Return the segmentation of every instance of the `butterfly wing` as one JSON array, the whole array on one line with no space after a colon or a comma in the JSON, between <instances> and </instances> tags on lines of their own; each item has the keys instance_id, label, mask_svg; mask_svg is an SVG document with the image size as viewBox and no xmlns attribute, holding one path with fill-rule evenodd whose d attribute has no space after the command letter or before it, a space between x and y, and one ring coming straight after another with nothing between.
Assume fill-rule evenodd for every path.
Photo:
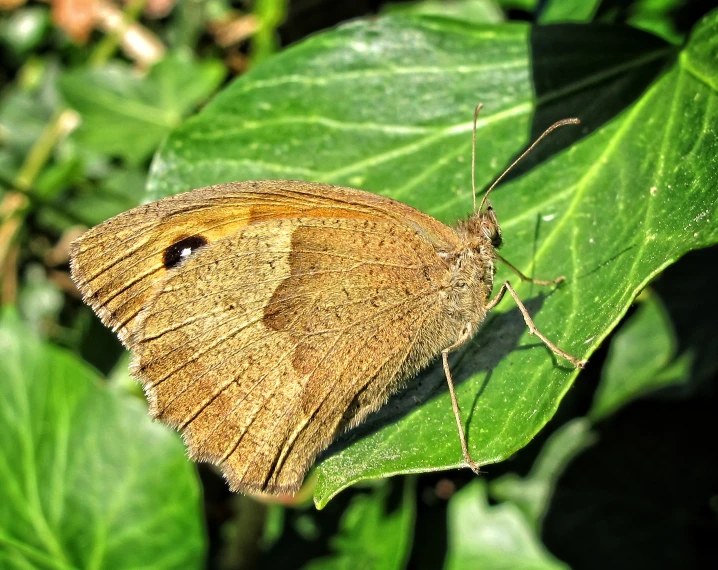
<instances>
[{"instance_id":1,"label":"butterfly wing","mask_svg":"<svg viewBox=\"0 0 718 570\"><path fill-rule=\"evenodd\" d=\"M408 206L369 193L336 187L294 182L238 183L198 190L133 209L93 229L72 246L72 273L88 301L134 352L133 371L143 384L153 415L180 429L194 458L219 464L234 489L246 491L291 492L298 488L315 457L339 433L383 404L391 393L459 335L442 308L439 290L448 270L436 251L456 249L457 236L450 228Z\"/></svg>"},{"instance_id":2,"label":"butterfly wing","mask_svg":"<svg viewBox=\"0 0 718 570\"><path fill-rule=\"evenodd\" d=\"M134 371L143 383L154 415L181 430L193 457L219 464L233 488L245 491L291 492L297 489L314 458L338 433L379 407L404 378L426 365L431 358L456 338L457 332L445 325L437 288L447 272L431 245L415 232L403 226L377 220L299 218L294 220L276 220L248 227L207 247L164 279L154 298L140 314L137 337L131 342L135 355Z\"/></svg>"},{"instance_id":3,"label":"butterfly wing","mask_svg":"<svg viewBox=\"0 0 718 570\"><path fill-rule=\"evenodd\" d=\"M439 249L456 248L456 237L451 229L417 210L388 198L361 191L334 186L296 181L262 181L224 184L191 191L138 207L117 216L89 230L71 245L71 273L86 302L92 307L106 325L116 332L127 347L136 328L138 314L152 296L154 288L173 268L184 251L183 244L189 244L189 251L204 244L211 244L248 226L271 220L303 217L328 218L384 219L400 223L412 228Z\"/></svg>"}]
</instances>

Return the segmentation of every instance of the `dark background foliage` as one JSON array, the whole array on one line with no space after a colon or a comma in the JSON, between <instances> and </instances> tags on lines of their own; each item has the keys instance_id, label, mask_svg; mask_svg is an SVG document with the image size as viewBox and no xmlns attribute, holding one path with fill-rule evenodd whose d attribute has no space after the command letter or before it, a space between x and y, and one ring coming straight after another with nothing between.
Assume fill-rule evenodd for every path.
<instances>
[{"instance_id":1,"label":"dark background foliage","mask_svg":"<svg viewBox=\"0 0 718 570\"><path fill-rule=\"evenodd\" d=\"M483 0L403 2L310 0L31 2L0 2L0 353L0 567L14 568L638 568L718 568L718 466L715 452L718 357L716 349L718 204L718 16L711 1ZM581 129L560 131L519 166L492 198L507 234L507 253L521 268L576 277L556 292L520 289L543 330L577 353L590 352L590 366L579 374L563 369L528 338L515 308L505 305L454 363L472 447L489 464L481 479L462 468L442 372L432 367L361 428L332 446L297 497L273 499L232 495L214 468L187 462L179 436L146 418L144 398L127 371L128 355L79 298L68 276L68 243L84 229L146 200L210 183L243 178L302 178L360 187L397 197L449 223L467 213L469 118L478 99L486 104L479 134L478 182L485 186L550 122L568 116L582 117Z\"/></svg>"}]
</instances>

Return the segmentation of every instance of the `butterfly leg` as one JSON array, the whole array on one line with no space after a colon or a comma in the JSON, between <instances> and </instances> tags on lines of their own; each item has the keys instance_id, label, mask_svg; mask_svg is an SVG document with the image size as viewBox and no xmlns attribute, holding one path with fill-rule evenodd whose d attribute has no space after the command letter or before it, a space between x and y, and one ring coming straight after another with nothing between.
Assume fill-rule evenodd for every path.
<instances>
[{"instance_id":1,"label":"butterfly leg","mask_svg":"<svg viewBox=\"0 0 718 570\"><path fill-rule=\"evenodd\" d=\"M557 284L565 280L565 276L560 276L553 280L539 280L531 278L525 275L517 268L515 266L499 255L497 253L496 257L510 269L519 276L520 280L534 283L540 285L552 285Z\"/></svg>"},{"instance_id":2,"label":"butterfly leg","mask_svg":"<svg viewBox=\"0 0 718 570\"><path fill-rule=\"evenodd\" d=\"M471 327L468 325L460 338L453 344L442 351L442 358L444 370L450 393L453 410L457 424L457 428L464 458L469 468L477 474L481 473L479 464L472 459L469 452L463 425L453 383L448 360L448 354L460 346L471 337Z\"/></svg>"},{"instance_id":3,"label":"butterfly leg","mask_svg":"<svg viewBox=\"0 0 718 570\"><path fill-rule=\"evenodd\" d=\"M580 360L560 349L554 344L537 329L526 308L511 285L509 281L505 281L497 295L488 303L486 308L487 312L497 305L500 302L507 291L511 294L523 316L525 322L529 330L529 334L537 336L551 351L572 363L577 368L583 368L587 362L586 360Z\"/></svg>"}]
</instances>

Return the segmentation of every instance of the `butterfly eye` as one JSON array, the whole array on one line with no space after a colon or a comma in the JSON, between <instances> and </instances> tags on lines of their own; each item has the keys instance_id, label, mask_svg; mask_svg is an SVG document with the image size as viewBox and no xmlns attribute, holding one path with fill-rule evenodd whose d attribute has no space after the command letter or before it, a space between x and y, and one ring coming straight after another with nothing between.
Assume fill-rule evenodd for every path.
<instances>
[{"instance_id":1,"label":"butterfly eye","mask_svg":"<svg viewBox=\"0 0 718 570\"><path fill-rule=\"evenodd\" d=\"M491 242L493 247L497 250L502 244L502 238L499 224L494 211L490 204L489 205L486 211L482 216L481 223L481 229L484 234Z\"/></svg>"},{"instance_id":2,"label":"butterfly eye","mask_svg":"<svg viewBox=\"0 0 718 570\"><path fill-rule=\"evenodd\" d=\"M163 264L166 269L171 269L189 257L199 248L209 243L202 235L195 235L189 237L183 238L177 241L165 250L163 256Z\"/></svg>"},{"instance_id":3,"label":"butterfly eye","mask_svg":"<svg viewBox=\"0 0 718 570\"><path fill-rule=\"evenodd\" d=\"M493 227L490 233L489 237L491 241L494 248L497 249L502 246L502 238L501 234L500 229L498 225Z\"/></svg>"}]
</instances>

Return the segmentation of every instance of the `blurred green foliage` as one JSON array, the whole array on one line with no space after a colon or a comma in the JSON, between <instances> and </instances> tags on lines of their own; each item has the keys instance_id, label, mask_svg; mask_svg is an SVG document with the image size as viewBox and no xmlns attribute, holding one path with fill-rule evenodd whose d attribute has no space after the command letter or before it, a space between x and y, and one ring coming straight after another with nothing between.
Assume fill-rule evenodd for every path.
<instances>
[{"instance_id":1,"label":"blurred green foliage","mask_svg":"<svg viewBox=\"0 0 718 570\"><path fill-rule=\"evenodd\" d=\"M124 7L125 28L90 23L78 32L82 14L61 18L62 2L20 4L0 14L0 476L0 567L5 568L587 568L718 568L718 459L715 455L718 354L715 349L718 175L718 63L718 14L709 2L672 0L459 0L411 2L288 0L180 2L156 13L150 0ZM479 127L478 182L486 186L549 122L576 114L584 126L560 131L522 164L508 184L491 196L507 240L505 255L525 271L570 277L558 291L519 288L542 331L579 356L592 352L589 368L576 377L530 340L515 309L505 301L472 345L451 360L472 448L489 465L481 480L459 467L460 453L441 371L433 367L358 430L342 438L323 458L304 492L280 503L231 495L214 469L189 463L178 435L147 417L141 392L127 375L127 354L78 298L68 274L68 243L83 230L141 202L202 185L235 179L292 177L355 186L397 197L449 223L469 212L470 111L478 100L485 104ZM122 21L122 7L104 4Z\"/></svg>"},{"instance_id":2,"label":"blurred green foliage","mask_svg":"<svg viewBox=\"0 0 718 570\"><path fill-rule=\"evenodd\" d=\"M201 516L200 489L191 465L185 460L181 442L168 430L150 420L143 405L135 398L106 389L95 372L73 355L38 339L7 309L0 325L0 346L3 356L0 368L4 394L0 404L0 436L3 508L0 512L0 562L4 567L67 568L126 568L151 567L157 569L200 566L204 540Z\"/></svg>"}]
</instances>

